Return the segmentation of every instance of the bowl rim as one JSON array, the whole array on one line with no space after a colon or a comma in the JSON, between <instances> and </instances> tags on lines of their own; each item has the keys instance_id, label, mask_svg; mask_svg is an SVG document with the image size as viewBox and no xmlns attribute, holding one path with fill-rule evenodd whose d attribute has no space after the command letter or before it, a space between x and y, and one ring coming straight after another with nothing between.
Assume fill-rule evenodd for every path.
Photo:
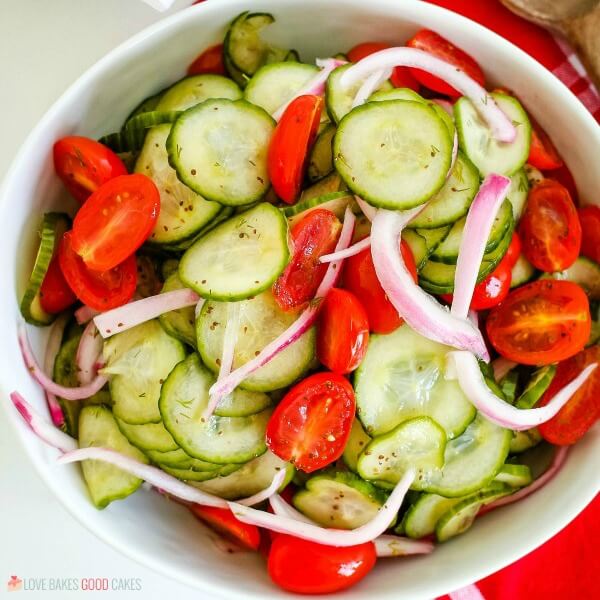
<instances>
[{"instance_id":1,"label":"bowl rim","mask_svg":"<svg viewBox=\"0 0 600 600\"><path fill-rule=\"evenodd\" d=\"M233 597L215 583L190 576L155 554L131 544L124 545L115 540L101 528L86 520L84 512L79 509L81 498L70 498L64 495L42 459L43 454L58 452L47 447L39 440L31 439L29 428L17 415L8 399L7 382L0 381L0 392L7 397L1 404L25 452L41 479L68 512L89 531L114 549L142 565L176 581L211 594L216 598L229 598ZM120 58L137 46L149 43L162 32L176 28L193 14L228 12L230 5L235 5L238 0L209 0L198 5L189 6L150 25L118 45L87 69L56 99L29 133L11 163L0 188L0 208L8 200L12 181L25 157L35 151L36 140L71 97L76 96L93 81L104 76ZM382 11L394 13L400 18L409 14L418 21L421 15L437 13L457 23L468 34L487 38L486 43L498 46L499 50L510 53L556 93L585 124L590 131L596 131L600 143L600 129L594 118L571 90L535 59L509 41L484 26L448 9L419 0L404 0L401 4L391 0L370 0ZM431 595L440 596L479 580L518 560L550 539L573 520L591 501L597 492L590 487L587 494L579 493L557 519L544 528L535 528L513 557L498 555L486 565L473 565L467 570L445 574L443 586L435 581L431 581ZM342 10L343 5L365 5L361 0L336 0ZM309 5L322 3L328 0L294 0ZM43 448L41 453L33 452L34 447ZM286 6L282 3L280 11L285 12ZM449 581L452 589L447 589Z\"/></svg>"}]
</instances>

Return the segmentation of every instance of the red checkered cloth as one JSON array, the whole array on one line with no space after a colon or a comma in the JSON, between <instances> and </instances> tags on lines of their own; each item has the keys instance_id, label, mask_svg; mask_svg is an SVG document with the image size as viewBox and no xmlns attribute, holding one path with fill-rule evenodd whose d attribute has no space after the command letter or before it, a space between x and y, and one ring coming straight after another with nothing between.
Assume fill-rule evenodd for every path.
<instances>
[{"instance_id":1,"label":"red checkered cloth","mask_svg":"<svg viewBox=\"0 0 600 600\"><path fill-rule=\"evenodd\" d=\"M600 555L596 546L596 541L600 535L600 495L570 525L540 548L508 567L474 584L453 592L439 600L600 600ZM600 123L600 96L592 84L581 62L567 42L511 13L496 0L427 0L433 3L462 14L498 33L531 55L561 80L579 99Z\"/></svg>"}]
</instances>

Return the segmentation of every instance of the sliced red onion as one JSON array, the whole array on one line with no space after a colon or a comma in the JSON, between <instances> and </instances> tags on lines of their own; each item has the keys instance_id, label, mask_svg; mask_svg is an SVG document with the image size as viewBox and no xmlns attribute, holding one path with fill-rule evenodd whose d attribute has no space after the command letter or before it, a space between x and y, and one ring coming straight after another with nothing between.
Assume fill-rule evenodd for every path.
<instances>
[{"instance_id":1,"label":"sliced red onion","mask_svg":"<svg viewBox=\"0 0 600 600\"><path fill-rule=\"evenodd\" d=\"M20 324L18 328L18 340L24 361L32 377L47 391L66 400L73 401L88 398L99 392L108 380L102 375L97 375L89 384L78 387L65 387L57 384L47 375L43 371L38 364L26 334L23 324Z\"/></svg>"},{"instance_id":2,"label":"sliced red onion","mask_svg":"<svg viewBox=\"0 0 600 600\"><path fill-rule=\"evenodd\" d=\"M94 321L90 321L85 328L81 337L76 355L76 363L78 370L78 378L81 385L86 385L91 383L97 374L97 364L99 363L103 348L103 339L100 335L95 325Z\"/></svg>"},{"instance_id":3,"label":"sliced red onion","mask_svg":"<svg viewBox=\"0 0 600 600\"><path fill-rule=\"evenodd\" d=\"M355 255L370 247L371 243L370 236L367 237L352 245L345 249L331 254L325 255L320 258L320 263L328 263L341 260Z\"/></svg>"},{"instance_id":4,"label":"sliced red onion","mask_svg":"<svg viewBox=\"0 0 600 600\"><path fill-rule=\"evenodd\" d=\"M457 379L462 390L473 405L489 420L503 427L517 431L521 431L538 426L554 417L573 395L585 382L599 363L593 363L589 365L574 379L560 390L546 406L530 409L520 409L506 402L495 395L487 385L476 358L472 353L463 351L452 351L447 354L447 360L446 379Z\"/></svg>"},{"instance_id":5,"label":"sliced red onion","mask_svg":"<svg viewBox=\"0 0 600 600\"><path fill-rule=\"evenodd\" d=\"M374 540L377 557L397 557L420 554L430 554L434 549L435 545L431 541L423 540L416 540L404 537L383 534Z\"/></svg>"},{"instance_id":6,"label":"sliced red onion","mask_svg":"<svg viewBox=\"0 0 600 600\"><path fill-rule=\"evenodd\" d=\"M44 361L44 372L49 373L53 372L56 357L60 349L65 328L69 318L68 314L61 314L53 323L47 340ZM56 395L46 390L45 394L50 414L53 424L57 427L62 427L65 422L64 413Z\"/></svg>"},{"instance_id":7,"label":"sliced red onion","mask_svg":"<svg viewBox=\"0 0 600 600\"><path fill-rule=\"evenodd\" d=\"M233 513L240 521L324 545L340 547L346 547L373 541L389 528L389 524L398 512L406 494L415 477L415 470L409 469L396 486L384 505L373 519L364 525L353 530L346 530L326 529L312 524L246 507L234 502L228 503Z\"/></svg>"},{"instance_id":8,"label":"sliced red onion","mask_svg":"<svg viewBox=\"0 0 600 600\"><path fill-rule=\"evenodd\" d=\"M286 102L275 111L272 116L276 121L280 120L288 106L297 98L304 95L313 95L322 96L325 90L325 85L330 74L334 69L346 63L337 59L329 58L327 59L317 59L317 66L321 67L321 71L312 78L304 85Z\"/></svg>"},{"instance_id":9,"label":"sliced red onion","mask_svg":"<svg viewBox=\"0 0 600 600\"><path fill-rule=\"evenodd\" d=\"M75 311L74 315L78 324L81 325L87 324L88 322L96 316L102 313L86 305L84 305Z\"/></svg>"},{"instance_id":10,"label":"sliced red onion","mask_svg":"<svg viewBox=\"0 0 600 600\"><path fill-rule=\"evenodd\" d=\"M185 288L171 291L142 299L102 313L93 319L102 337L106 338L129 329L171 311L197 305L201 298L193 290Z\"/></svg>"},{"instance_id":11,"label":"sliced red onion","mask_svg":"<svg viewBox=\"0 0 600 600\"><path fill-rule=\"evenodd\" d=\"M68 452L77 449L77 441L46 420L17 392L13 391L10 396L12 402L30 428L40 439L63 452Z\"/></svg>"},{"instance_id":12,"label":"sliced red onion","mask_svg":"<svg viewBox=\"0 0 600 600\"><path fill-rule=\"evenodd\" d=\"M340 78L340 84L348 88L357 84L374 72L401 66L418 68L438 77L469 98L481 116L488 124L497 140L503 142L512 142L516 139L517 131L512 122L498 106L491 95L481 86L462 70L424 51L407 47L396 47L382 50L366 57L347 69Z\"/></svg>"},{"instance_id":13,"label":"sliced red onion","mask_svg":"<svg viewBox=\"0 0 600 600\"><path fill-rule=\"evenodd\" d=\"M287 473L285 468L281 468L274 476L270 485L266 488L257 493L246 498L235 501L239 504L247 506L253 506L271 498L274 494L275 495L286 479Z\"/></svg>"},{"instance_id":14,"label":"sliced red onion","mask_svg":"<svg viewBox=\"0 0 600 600\"><path fill-rule=\"evenodd\" d=\"M494 372L494 379L498 382L502 379L513 369L519 364L509 360L503 357L499 357L492 362L491 365Z\"/></svg>"},{"instance_id":15,"label":"sliced red onion","mask_svg":"<svg viewBox=\"0 0 600 600\"><path fill-rule=\"evenodd\" d=\"M455 282L451 313L455 317L466 318L473 295L485 249L497 212L505 199L511 183L508 177L492 173L485 178L478 191L471 205L467 215L459 250L455 274Z\"/></svg>"},{"instance_id":16,"label":"sliced red onion","mask_svg":"<svg viewBox=\"0 0 600 600\"><path fill-rule=\"evenodd\" d=\"M377 213L378 209L372 206L365 201L356 194L354 197L361 210L365 216L369 221L373 221Z\"/></svg>"},{"instance_id":17,"label":"sliced red onion","mask_svg":"<svg viewBox=\"0 0 600 600\"><path fill-rule=\"evenodd\" d=\"M407 211L399 212L380 209L374 219L371 234L371 249L373 261L378 278L389 299L398 312L413 329L425 337L453 347L469 350L488 361L488 352L480 330L467 320L455 317L447 309L415 283L412 276L408 270L398 249L400 236L403 229L426 205Z\"/></svg>"},{"instance_id":18,"label":"sliced red onion","mask_svg":"<svg viewBox=\"0 0 600 600\"><path fill-rule=\"evenodd\" d=\"M276 515L289 518L297 521L319 526L314 521L300 512L294 507L287 502L278 494L274 494L269 499L270 506L274 513Z\"/></svg>"},{"instance_id":19,"label":"sliced red onion","mask_svg":"<svg viewBox=\"0 0 600 600\"><path fill-rule=\"evenodd\" d=\"M439 98L435 98L431 101L443 108L446 113L453 118L454 118L454 114L453 107L452 103L447 100Z\"/></svg>"},{"instance_id":20,"label":"sliced red onion","mask_svg":"<svg viewBox=\"0 0 600 600\"><path fill-rule=\"evenodd\" d=\"M365 80L361 87L359 89L352 103L352 109L365 103L370 96L386 81L391 77L393 70L391 69L384 69L372 72Z\"/></svg>"}]
</instances>

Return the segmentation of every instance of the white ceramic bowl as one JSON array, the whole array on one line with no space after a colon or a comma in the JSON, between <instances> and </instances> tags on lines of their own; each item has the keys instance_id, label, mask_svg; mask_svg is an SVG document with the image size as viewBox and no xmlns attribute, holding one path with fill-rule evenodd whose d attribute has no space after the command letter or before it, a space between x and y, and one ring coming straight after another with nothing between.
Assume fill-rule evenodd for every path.
<instances>
[{"instance_id":1,"label":"white ceramic bowl","mask_svg":"<svg viewBox=\"0 0 600 600\"><path fill-rule=\"evenodd\" d=\"M514 89L555 142L573 172L583 198L598 198L600 179L597 158L600 153L600 128L580 103L557 79L524 53L491 32L455 14L426 3L413 0L260 0L214 0L181 12L145 30L106 56L66 91L35 128L20 151L6 179L0 204L0 271L3 283L0 299L0 386L3 405L38 473L75 518L109 544L156 571L201 589L207 598L289 598L270 584L262 559L251 554L227 556L211 547L188 512L150 492L141 492L100 512L90 504L77 466L53 467L56 451L39 442L24 425L8 401L8 392L18 388L39 410L45 412L44 398L25 370L17 348L18 296L28 275L35 246L36 228L42 211L65 206L66 196L52 170L51 149L54 141L64 135L78 133L95 137L116 129L136 102L178 79L199 50L221 39L228 21L247 8L272 12L278 20L267 35L282 45L299 49L305 61L342 51L365 39L401 43L422 26L436 30L473 55L484 68L490 81ZM558 532L584 508L599 490L599 476L596 458L600 452L600 429L593 430L571 451L565 468L549 485L523 502L495 511L477 522L469 533L441 546L429 557L381 561L373 574L343 597L359 599L369 595L383 598L427 600L463 586L493 572L523 556ZM43 346L42 333L30 331L39 349Z\"/></svg>"}]
</instances>

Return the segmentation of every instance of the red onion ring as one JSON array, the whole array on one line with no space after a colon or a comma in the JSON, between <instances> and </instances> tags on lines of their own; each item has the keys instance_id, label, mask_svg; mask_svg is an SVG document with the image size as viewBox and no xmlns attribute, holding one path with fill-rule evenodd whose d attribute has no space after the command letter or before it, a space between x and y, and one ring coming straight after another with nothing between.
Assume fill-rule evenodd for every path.
<instances>
[{"instance_id":1,"label":"red onion ring","mask_svg":"<svg viewBox=\"0 0 600 600\"><path fill-rule=\"evenodd\" d=\"M422 540L416 540L404 537L383 534L374 540L377 557L399 557L420 554L429 554L434 550L435 546L432 541Z\"/></svg>"},{"instance_id":2,"label":"red onion ring","mask_svg":"<svg viewBox=\"0 0 600 600\"><path fill-rule=\"evenodd\" d=\"M78 378L81 385L86 385L91 383L97 374L97 366L100 361L103 348L103 339L99 334L94 321L89 321L82 334L76 354L76 363L78 370Z\"/></svg>"},{"instance_id":3,"label":"red onion ring","mask_svg":"<svg viewBox=\"0 0 600 600\"><path fill-rule=\"evenodd\" d=\"M60 349L65 328L69 318L68 314L61 314L53 323L47 340L44 361L44 372L49 373L53 372L56 357ZM56 395L46 390L45 394L50 414L53 424L57 427L62 427L65 422L64 413Z\"/></svg>"}]
</instances>

